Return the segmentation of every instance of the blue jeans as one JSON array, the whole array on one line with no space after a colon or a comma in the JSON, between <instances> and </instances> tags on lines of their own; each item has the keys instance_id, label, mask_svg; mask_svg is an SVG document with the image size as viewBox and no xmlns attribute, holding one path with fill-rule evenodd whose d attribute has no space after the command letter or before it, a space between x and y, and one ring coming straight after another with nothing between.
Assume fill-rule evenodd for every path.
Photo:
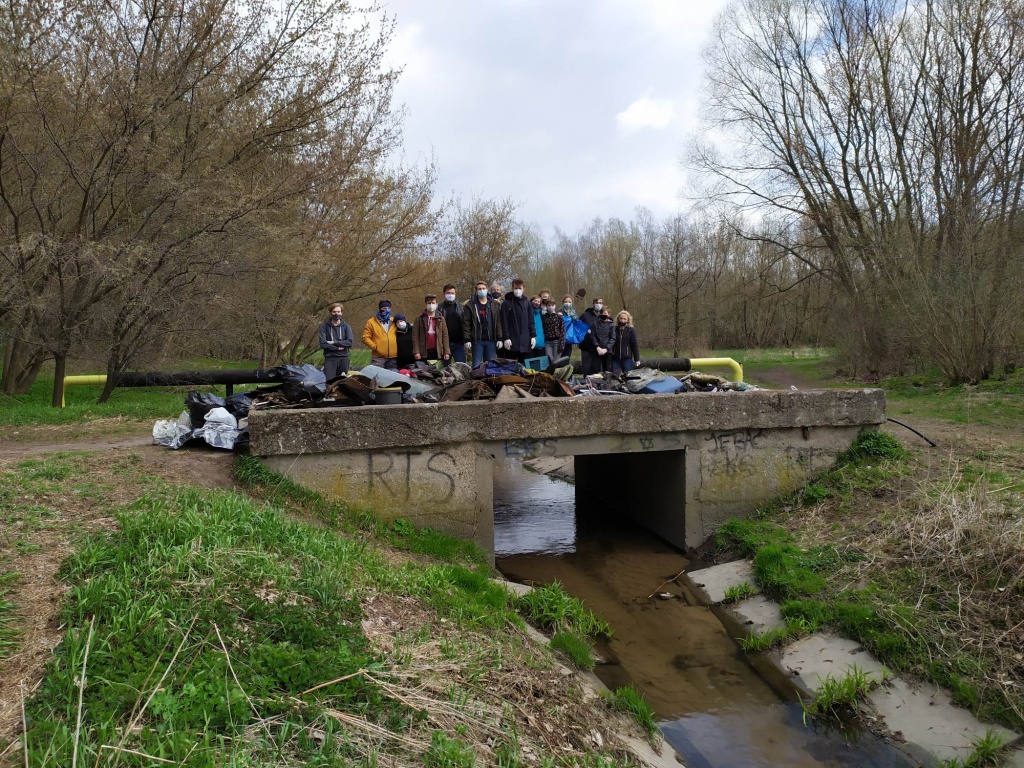
<instances>
[{"instance_id":1,"label":"blue jeans","mask_svg":"<svg viewBox=\"0 0 1024 768\"><path fill-rule=\"evenodd\" d=\"M473 365L474 367L484 361L489 361L497 358L496 341L476 341L472 343L473 359Z\"/></svg>"},{"instance_id":2,"label":"blue jeans","mask_svg":"<svg viewBox=\"0 0 1024 768\"><path fill-rule=\"evenodd\" d=\"M628 373L634 369L634 362L631 358L621 360L611 359L611 371L614 373Z\"/></svg>"},{"instance_id":3,"label":"blue jeans","mask_svg":"<svg viewBox=\"0 0 1024 768\"><path fill-rule=\"evenodd\" d=\"M450 362L459 362L466 363L466 356L464 342L459 342L450 342L449 344L451 357L450 358Z\"/></svg>"}]
</instances>

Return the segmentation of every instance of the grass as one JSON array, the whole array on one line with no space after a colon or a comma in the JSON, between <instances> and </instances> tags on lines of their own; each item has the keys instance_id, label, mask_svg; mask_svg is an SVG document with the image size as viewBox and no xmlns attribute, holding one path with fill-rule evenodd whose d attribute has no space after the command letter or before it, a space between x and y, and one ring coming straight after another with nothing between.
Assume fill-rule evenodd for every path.
<instances>
[{"instance_id":1,"label":"grass","mask_svg":"<svg viewBox=\"0 0 1024 768\"><path fill-rule=\"evenodd\" d=\"M973 751L966 758L943 761L940 768L984 768L1000 765L1000 758L1006 746L1005 740L989 728L984 735L973 742Z\"/></svg>"},{"instance_id":2,"label":"grass","mask_svg":"<svg viewBox=\"0 0 1024 768\"><path fill-rule=\"evenodd\" d=\"M811 715L835 721L844 721L856 716L858 705L878 683L872 676L854 664L843 676L838 677L828 676L823 680L820 688L812 701L804 705L805 712Z\"/></svg>"},{"instance_id":3,"label":"grass","mask_svg":"<svg viewBox=\"0 0 1024 768\"><path fill-rule=\"evenodd\" d=\"M16 604L7 598L13 585L21 577L17 571L2 571L0 575L0 662L16 651L18 632L12 625L15 620Z\"/></svg>"},{"instance_id":4,"label":"grass","mask_svg":"<svg viewBox=\"0 0 1024 768\"><path fill-rule=\"evenodd\" d=\"M169 486L145 473L128 457L112 462L101 455L75 454L23 460L2 475L0 507L26 540L54 523L43 514L49 504L68 513L57 521L73 540L74 517L65 505L77 488L123 483L79 504L117 522L81 539L59 574L69 588L56 623L68 627L39 687L27 704L28 763L37 766L91 765L267 766L271 765L482 764L481 745L492 744L503 765L521 765L533 757L543 764L618 765L627 755L610 723L601 703L587 703L574 678L563 676L552 652L528 639L509 591L491 580L485 556L477 548L402 524L387 524L328 502L243 459L236 470L255 495ZM586 733L600 728L605 746L597 749L588 739L565 741L564 733ZM128 487L137 500L124 507L116 502Z\"/></svg>"},{"instance_id":5,"label":"grass","mask_svg":"<svg viewBox=\"0 0 1024 768\"><path fill-rule=\"evenodd\" d=\"M732 585L725 590L724 595L723 603L733 603L741 601L755 595L756 591L749 583L741 582L740 584Z\"/></svg>"},{"instance_id":6,"label":"grass","mask_svg":"<svg viewBox=\"0 0 1024 768\"><path fill-rule=\"evenodd\" d=\"M992 425L1012 429L1024 428L1024 411L1021 406L1024 395L1024 368L1002 373L975 385L949 386L938 371L883 379L882 386L886 389L890 415L897 417L914 416L942 419L958 424Z\"/></svg>"},{"instance_id":7,"label":"grass","mask_svg":"<svg viewBox=\"0 0 1024 768\"><path fill-rule=\"evenodd\" d=\"M634 686L628 685L609 691L603 691L602 695L612 709L628 714L643 728L652 735L656 732L656 725L653 710L640 692Z\"/></svg>"},{"instance_id":8,"label":"grass","mask_svg":"<svg viewBox=\"0 0 1024 768\"><path fill-rule=\"evenodd\" d=\"M571 632L560 631L551 636L550 647L565 654L576 668L588 671L593 669L595 665L595 660L591 652L591 646L587 640Z\"/></svg>"},{"instance_id":9,"label":"grass","mask_svg":"<svg viewBox=\"0 0 1024 768\"><path fill-rule=\"evenodd\" d=\"M581 637L611 637L612 628L605 622L596 617L580 600L567 594L559 582L555 581L551 584L535 588L517 598L516 605L528 620L544 630L571 633Z\"/></svg>"},{"instance_id":10,"label":"grass","mask_svg":"<svg viewBox=\"0 0 1024 768\"><path fill-rule=\"evenodd\" d=\"M749 653L763 653L781 644L790 638L790 631L786 628L777 628L758 634L752 634L747 637L739 639L740 645L744 652Z\"/></svg>"}]
</instances>

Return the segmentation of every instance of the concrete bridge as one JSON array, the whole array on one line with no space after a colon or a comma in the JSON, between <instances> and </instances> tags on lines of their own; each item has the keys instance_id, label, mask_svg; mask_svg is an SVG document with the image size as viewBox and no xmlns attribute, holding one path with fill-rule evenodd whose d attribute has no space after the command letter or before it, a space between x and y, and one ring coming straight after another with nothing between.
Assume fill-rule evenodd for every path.
<instances>
[{"instance_id":1,"label":"concrete bridge","mask_svg":"<svg viewBox=\"0 0 1024 768\"><path fill-rule=\"evenodd\" d=\"M730 516L750 514L761 502L794 489L833 464L862 428L879 426L885 419L885 397L882 389L855 390L761 391L638 396L557 398L496 402L490 401L294 410L253 411L250 415L251 450L275 470L304 485L391 520L399 518L473 541L493 553L492 461L508 457L575 456L577 495L601 498L678 547L698 547Z\"/></svg>"}]
</instances>

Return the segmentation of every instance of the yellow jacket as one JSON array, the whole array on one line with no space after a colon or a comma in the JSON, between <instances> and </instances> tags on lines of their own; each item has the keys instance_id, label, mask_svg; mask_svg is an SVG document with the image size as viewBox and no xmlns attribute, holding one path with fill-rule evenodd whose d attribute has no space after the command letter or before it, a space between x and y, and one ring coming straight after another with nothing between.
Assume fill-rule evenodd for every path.
<instances>
[{"instance_id":1,"label":"yellow jacket","mask_svg":"<svg viewBox=\"0 0 1024 768\"><path fill-rule=\"evenodd\" d=\"M386 332L378 317L374 316L367 320L362 335L362 342L370 349L372 357L385 358L397 358L396 322L392 319Z\"/></svg>"}]
</instances>

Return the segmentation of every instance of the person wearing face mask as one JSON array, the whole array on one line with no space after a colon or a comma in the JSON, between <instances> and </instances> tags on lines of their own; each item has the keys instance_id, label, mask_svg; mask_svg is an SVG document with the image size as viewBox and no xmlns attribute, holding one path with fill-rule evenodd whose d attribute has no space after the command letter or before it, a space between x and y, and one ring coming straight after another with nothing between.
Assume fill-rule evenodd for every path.
<instances>
[{"instance_id":1,"label":"person wearing face mask","mask_svg":"<svg viewBox=\"0 0 1024 768\"><path fill-rule=\"evenodd\" d=\"M395 315L397 354L396 360L398 369L406 369L412 366L415 361L413 339L414 335L413 331L404 314L399 313Z\"/></svg>"},{"instance_id":2,"label":"person wearing face mask","mask_svg":"<svg viewBox=\"0 0 1024 768\"><path fill-rule=\"evenodd\" d=\"M536 342L533 319L533 308L530 301L525 295L524 281L517 279L512 282L513 290L506 294L501 306L500 315L505 356L522 362L532 355Z\"/></svg>"},{"instance_id":3,"label":"person wearing face mask","mask_svg":"<svg viewBox=\"0 0 1024 768\"><path fill-rule=\"evenodd\" d=\"M499 281L495 281L491 284L489 296L500 303L504 300L504 291L503 286Z\"/></svg>"},{"instance_id":4,"label":"person wearing face mask","mask_svg":"<svg viewBox=\"0 0 1024 768\"><path fill-rule=\"evenodd\" d=\"M556 311L555 301L549 297L544 307L545 312L542 318L545 342L544 346L549 362L553 362L563 355L565 333L562 315Z\"/></svg>"},{"instance_id":5,"label":"person wearing face mask","mask_svg":"<svg viewBox=\"0 0 1024 768\"><path fill-rule=\"evenodd\" d=\"M572 320L576 319L573 303L573 296L567 295L562 298L561 314L564 334L564 330ZM563 347L561 354L567 356L571 356L574 348L572 344L565 343Z\"/></svg>"},{"instance_id":6,"label":"person wearing face mask","mask_svg":"<svg viewBox=\"0 0 1024 768\"><path fill-rule=\"evenodd\" d=\"M414 329L413 346L415 359L433 361L441 359L447 363L450 359L449 343L447 325L442 314L438 311L437 298L435 294L428 294L424 300L424 311L417 317Z\"/></svg>"},{"instance_id":7,"label":"person wearing face mask","mask_svg":"<svg viewBox=\"0 0 1024 768\"><path fill-rule=\"evenodd\" d=\"M598 358L598 366L601 372L610 372L611 357L610 352L615 335L616 326L607 308L602 308L593 329L595 351Z\"/></svg>"},{"instance_id":8,"label":"person wearing face mask","mask_svg":"<svg viewBox=\"0 0 1024 768\"><path fill-rule=\"evenodd\" d=\"M456 300L456 290L454 285L448 283L443 290L444 300L440 305L439 310L444 317L447 328L449 342L450 362L466 362L466 353L469 347L463 331L463 305Z\"/></svg>"},{"instance_id":9,"label":"person wearing face mask","mask_svg":"<svg viewBox=\"0 0 1024 768\"><path fill-rule=\"evenodd\" d=\"M542 299L538 296L531 297L531 306L533 318L533 348L539 351L545 347L545 336L543 326L543 315L545 311Z\"/></svg>"},{"instance_id":10,"label":"person wearing face mask","mask_svg":"<svg viewBox=\"0 0 1024 768\"><path fill-rule=\"evenodd\" d=\"M351 328L343 318L343 304L335 303L329 306L329 317L319 328L319 343L324 355L324 373L328 382L340 374L347 374L349 369L349 354L354 341L354 336Z\"/></svg>"},{"instance_id":11,"label":"person wearing face mask","mask_svg":"<svg viewBox=\"0 0 1024 768\"><path fill-rule=\"evenodd\" d=\"M638 340L629 311L623 310L616 316L615 330L608 356L611 373L627 373L640 364L640 352Z\"/></svg>"},{"instance_id":12,"label":"person wearing face mask","mask_svg":"<svg viewBox=\"0 0 1024 768\"><path fill-rule=\"evenodd\" d=\"M595 297L592 307L587 309L581 314L579 319L588 325L592 331L580 345L583 374L598 374L603 369L601 357L597 352L596 335L595 329L599 322L600 315L604 307L603 299Z\"/></svg>"},{"instance_id":13,"label":"person wearing face mask","mask_svg":"<svg viewBox=\"0 0 1024 768\"><path fill-rule=\"evenodd\" d=\"M463 314L463 334L467 344L471 344L473 367L483 362L497 358L497 345L503 341L500 311L501 304L489 295L486 283L476 282L473 298L465 303Z\"/></svg>"},{"instance_id":14,"label":"person wearing face mask","mask_svg":"<svg viewBox=\"0 0 1024 768\"><path fill-rule=\"evenodd\" d=\"M391 317L391 301L384 299L379 302L377 314L367 320L361 337L364 344L371 351L371 364L391 370L397 370L397 350L396 329Z\"/></svg>"}]
</instances>

